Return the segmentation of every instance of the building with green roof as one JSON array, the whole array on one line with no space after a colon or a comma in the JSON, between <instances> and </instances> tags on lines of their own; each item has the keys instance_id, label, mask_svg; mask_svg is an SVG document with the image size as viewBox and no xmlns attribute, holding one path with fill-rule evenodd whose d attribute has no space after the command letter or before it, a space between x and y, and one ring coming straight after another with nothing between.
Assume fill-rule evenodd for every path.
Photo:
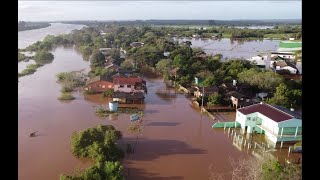
<instances>
[{"instance_id":1,"label":"building with green roof","mask_svg":"<svg viewBox=\"0 0 320 180\"><path fill-rule=\"evenodd\" d=\"M302 50L302 42L292 41L280 41L278 51L286 52L290 52L295 51Z\"/></svg>"}]
</instances>

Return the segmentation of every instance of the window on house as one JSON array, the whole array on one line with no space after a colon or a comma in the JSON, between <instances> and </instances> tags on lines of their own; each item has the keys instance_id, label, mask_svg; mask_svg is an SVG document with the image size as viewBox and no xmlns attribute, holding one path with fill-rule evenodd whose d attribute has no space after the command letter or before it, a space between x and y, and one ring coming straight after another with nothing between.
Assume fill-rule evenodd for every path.
<instances>
[{"instance_id":1,"label":"window on house","mask_svg":"<svg viewBox=\"0 0 320 180\"><path fill-rule=\"evenodd\" d=\"M125 86L123 85L118 86L121 88L122 88Z\"/></svg>"},{"instance_id":2,"label":"window on house","mask_svg":"<svg viewBox=\"0 0 320 180\"><path fill-rule=\"evenodd\" d=\"M127 85L127 88L131 88L131 85Z\"/></svg>"},{"instance_id":3,"label":"window on house","mask_svg":"<svg viewBox=\"0 0 320 180\"><path fill-rule=\"evenodd\" d=\"M102 84L102 88L105 88L104 84L103 86Z\"/></svg>"},{"instance_id":4,"label":"window on house","mask_svg":"<svg viewBox=\"0 0 320 180\"><path fill-rule=\"evenodd\" d=\"M251 119L252 118L248 117L247 120L250 121Z\"/></svg>"},{"instance_id":5,"label":"window on house","mask_svg":"<svg viewBox=\"0 0 320 180\"><path fill-rule=\"evenodd\" d=\"M109 85L108 88L111 88L113 86Z\"/></svg>"}]
</instances>

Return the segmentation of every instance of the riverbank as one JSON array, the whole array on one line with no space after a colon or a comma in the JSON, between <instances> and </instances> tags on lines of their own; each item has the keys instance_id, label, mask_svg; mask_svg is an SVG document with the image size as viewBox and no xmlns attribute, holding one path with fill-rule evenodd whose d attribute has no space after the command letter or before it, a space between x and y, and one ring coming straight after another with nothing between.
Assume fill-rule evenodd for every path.
<instances>
[{"instance_id":1,"label":"riverbank","mask_svg":"<svg viewBox=\"0 0 320 180\"><path fill-rule=\"evenodd\" d=\"M51 26L51 24L49 23L41 23L25 22L22 21L18 23L18 32L21 31L26 31L38 29L45 28Z\"/></svg>"}]
</instances>

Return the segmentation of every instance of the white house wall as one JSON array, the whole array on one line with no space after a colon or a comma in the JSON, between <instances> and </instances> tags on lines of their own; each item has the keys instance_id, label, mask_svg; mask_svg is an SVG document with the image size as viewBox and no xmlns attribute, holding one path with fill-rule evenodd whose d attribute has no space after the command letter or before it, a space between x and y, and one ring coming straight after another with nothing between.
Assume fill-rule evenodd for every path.
<instances>
[{"instance_id":1,"label":"white house wall","mask_svg":"<svg viewBox=\"0 0 320 180\"><path fill-rule=\"evenodd\" d=\"M283 71L283 69L288 70L289 70L291 74L296 74L297 70L289 66L286 66L281 68Z\"/></svg>"},{"instance_id":2,"label":"white house wall","mask_svg":"<svg viewBox=\"0 0 320 180\"><path fill-rule=\"evenodd\" d=\"M259 112L258 117L259 117L263 119L261 126L267 129L273 133L274 134L278 134L279 129L278 127L278 123L274 121L260 113Z\"/></svg>"},{"instance_id":3,"label":"white house wall","mask_svg":"<svg viewBox=\"0 0 320 180\"><path fill-rule=\"evenodd\" d=\"M242 114L241 112L237 111L236 114L236 122L238 122L242 125L240 126L244 126L245 125L246 115Z\"/></svg>"},{"instance_id":4,"label":"white house wall","mask_svg":"<svg viewBox=\"0 0 320 180\"><path fill-rule=\"evenodd\" d=\"M251 133L253 129L252 128L256 127L257 122L256 120L256 116L257 118L259 113L253 113L245 115L241 113L238 110L236 116L236 121L240 123L241 125L242 131L244 132L246 126L248 126L247 129L248 127L247 131L250 133ZM250 120L247 119L250 118Z\"/></svg>"},{"instance_id":5,"label":"white house wall","mask_svg":"<svg viewBox=\"0 0 320 180\"><path fill-rule=\"evenodd\" d=\"M130 88L127 87L127 84L125 84L124 87L120 87L120 85L115 85L114 87L114 91L125 92L129 93L127 92L133 92L134 91L134 87L132 84Z\"/></svg>"}]
</instances>

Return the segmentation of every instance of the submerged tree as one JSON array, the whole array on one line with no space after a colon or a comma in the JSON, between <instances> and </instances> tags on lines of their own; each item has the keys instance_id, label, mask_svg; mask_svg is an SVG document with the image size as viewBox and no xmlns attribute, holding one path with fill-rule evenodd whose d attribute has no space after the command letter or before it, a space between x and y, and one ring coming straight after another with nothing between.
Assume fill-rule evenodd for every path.
<instances>
[{"instance_id":1,"label":"submerged tree","mask_svg":"<svg viewBox=\"0 0 320 180\"><path fill-rule=\"evenodd\" d=\"M71 146L72 152L75 156L80 157L89 157L95 159L95 164L82 172L78 172L71 176L67 175L61 175L59 180L76 180L97 179L124 180L123 172L123 168L119 161L124 157L124 153L117 145L117 140L122 137L121 132L116 130L113 126L109 125L99 125L93 128L89 128L83 131L73 133L71 140Z\"/></svg>"}]
</instances>

